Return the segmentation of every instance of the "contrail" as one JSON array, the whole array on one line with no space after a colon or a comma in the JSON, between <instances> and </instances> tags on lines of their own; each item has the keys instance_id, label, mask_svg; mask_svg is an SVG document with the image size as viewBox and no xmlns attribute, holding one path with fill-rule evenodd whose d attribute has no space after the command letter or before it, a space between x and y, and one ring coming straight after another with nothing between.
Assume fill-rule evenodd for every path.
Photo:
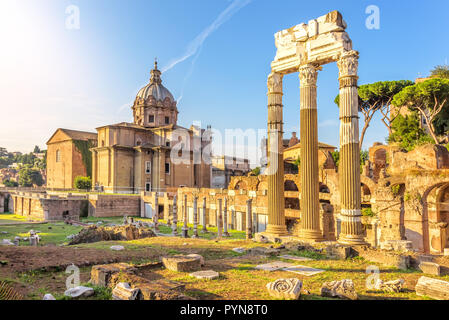
<instances>
[{"instance_id":1,"label":"contrail","mask_svg":"<svg viewBox=\"0 0 449 320\"><path fill-rule=\"evenodd\" d=\"M166 66L162 70L163 73L171 69L179 63L184 61L198 52L201 47L206 39L225 22L230 19L233 15L252 1L253 0L234 0L215 20L214 22L205 29L197 36L192 40L187 49L184 55L178 58L173 60Z\"/></svg>"}]
</instances>

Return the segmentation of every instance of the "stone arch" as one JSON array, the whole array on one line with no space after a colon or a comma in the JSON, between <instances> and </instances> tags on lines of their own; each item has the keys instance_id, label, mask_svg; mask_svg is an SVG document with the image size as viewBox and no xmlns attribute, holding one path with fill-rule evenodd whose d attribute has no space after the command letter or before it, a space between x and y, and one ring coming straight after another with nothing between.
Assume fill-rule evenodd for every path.
<instances>
[{"instance_id":1,"label":"stone arch","mask_svg":"<svg viewBox=\"0 0 449 320\"><path fill-rule=\"evenodd\" d=\"M422 207L422 240L423 248L426 253L442 253L448 242L447 236L449 233L448 227L449 219L449 181L437 183L427 188L424 192L421 199Z\"/></svg>"},{"instance_id":2,"label":"stone arch","mask_svg":"<svg viewBox=\"0 0 449 320\"><path fill-rule=\"evenodd\" d=\"M257 191L269 190L268 189L268 185L267 181L259 181L257 185Z\"/></svg>"},{"instance_id":3,"label":"stone arch","mask_svg":"<svg viewBox=\"0 0 449 320\"><path fill-rule=\"evenodd\" d=\"M299 191L298 185L292 180L285 180L284 183L284 191Z\"/></svg>"}]
</instances>

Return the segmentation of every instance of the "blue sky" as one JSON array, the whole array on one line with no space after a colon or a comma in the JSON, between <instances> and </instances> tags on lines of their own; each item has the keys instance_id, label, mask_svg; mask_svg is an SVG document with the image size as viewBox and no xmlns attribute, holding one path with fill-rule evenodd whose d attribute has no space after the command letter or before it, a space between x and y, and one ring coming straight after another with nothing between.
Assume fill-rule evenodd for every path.
<instances>
[{"instance_id":1,"label":"blue sky","mask_svg":"<svg viewBox=\"0 0 449 320\"><path fill-rule=\"evenodd\" d=\"M92 131L98 126L123 121L132 121L131 104L138 90L148 82L150 69L156 56L162 69L195 48L194 39L208 28L229 7L233 8L205 39L194 55L177 64L162 75L164 84L179 101L179 125L188 126L194 121L201 121L204 127L208 124L224 132L225 128L266 129L267 114L266 80L275 51L273 34L278 31L323 15L332 10L339 10L348 25L347 31L352 39L354 49L360 51L359 72L359 84L385 80L414 79L419 76L426 76L435 65L446 63L449 56L449 44L446 33L449 29L449 2L445 0L437 1L410 1L342 0L338 1L200 0L185 1L171 0L140 1L108 0L2 0L0 7L0 33L3 48L0 52L0 87L2 123L0 127L0 145L11 150L30 151L35 144L43 147L55 129L60 127ZM318 106L319 140L337 146L339 142L338 109L333 102L338 90L338 71L335 64L325 65L318 78ZM284 78L284 106L285 136L290 137L292 131L299 131L299 82L297 73ZM376 141L384 142L387 130L376 116L366 134L364 149ZM377 5L380 10L380 30L369 30L365 27L366 9L370 5ZM66 7L75 4L80 10L80 30L66 30Z\"/></svg>"}]
</instances>

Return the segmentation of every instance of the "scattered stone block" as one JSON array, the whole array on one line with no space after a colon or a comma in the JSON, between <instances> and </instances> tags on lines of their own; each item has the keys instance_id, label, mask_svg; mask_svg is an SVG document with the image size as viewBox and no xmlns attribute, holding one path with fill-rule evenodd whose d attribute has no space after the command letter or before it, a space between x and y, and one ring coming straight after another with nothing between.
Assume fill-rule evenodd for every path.
<instances>
[{"instance_id":1,"label":"scattered stone block","mask_svg":"<svg viewBox=\"0 0 449 320\"><path fill-rule=\"evenodd\" d=\"M255 247L253 248L248 249L248 254L257 255L276 256L280 254L280 249L272 248L259 247Z\"/></svg>"},{"instance_id":2,"label":"scattered stone block","mask_svg":"<svg viewBox=\"0 0 449 320\"><path fill-rule=\"evenodd\" d=\"M168 257L163 257L162 260L163 265L168 269L172 271L181 272L187 272L196 271L200 269L201 267L201 260L199 257L195 257L183 255L178 255L174 256Z\"/></svg>"},{"instance_id":3,"label":"scattered stone block","mask_svg":"<svg viewBox=\"0 0 449 320\"><path fill-rule=\"evenodd\" d=\"M266 271L274 271L294 266L293 264L280 261L276 261L278 262L274 262L258 265L254 268L261 270Z\"/></svg>"},{"instance_id":4,"label":"scattered stone block","mask_svg":"<svg viewBox=\"0 0 449 320\"><path fill-rule=\"evenodd\" d=\"M437 263L429 262L421 262L419 265L419 269L424 273L433 275L438 276L440 276L441 272L441 267Z\"/></svg>"},{"instance_id":5,"label":"scattered stone block","mask_svg":"<svg viewBox=\"0 0 449 320\"><path fill-rule=\"evenodd\" d=\"M423 276L419 278L419 279L415 287L416 294L420 296L427 296L433 299L440 300L449 300L449 282L437 279L430 278Z\"/></svg>"},{"instance_id":6,"label":"scattered stone block","mask_svg":"<svg viewBox=\"0 0 449 320\"><path fill-rule=\"evenodd\" d=\"M80 286L73 288L69 289L64 292L64 295L69 297L74 298L89 297L94 295L94 290L91 288L89 287Z\"/></svg>"},{"instance_id":7,"label":"scattered stone block","mask_svg":"<svg viewBox=\"0 0 449 320\"><path fill-rule=\"evenodd\" d=\"M259 233L256 233L254 239L254 241L262 243L269 243L269 239L263 235Z\"/></svg>"},{"instance_id":8,"label":"scattered stone block","mask_svg":"<svg viewBox=\"0 0 449 320\"><path fill-rule=\"evenodd\" d=\"M90 282L94 285L108 287L111 280L112 274L118 273L122 271L127 272L134 272L136 269L129 264L125 263L117 263L113 264L101 265L96 265L92 267L91 272L91 278Z\"/></svg>"},{"instance_id":9,"label":"scattered stone block","mask_svg":"<svg viewBox=\"0 0 449 320\"><path fill-rule=\"evenodd\" d=\"M219 273L215 271L211 270L206 270L208 271L199 271L189 274L192 276L198 279L214 280L219 278Z\"/></svg>"},{"instance_id":10,"label":"scattered stone block","mask_svg":"<svg viewBox=\"0 0 449 320\"><path fill-rule=\"evenodd\" d=\"M286 279L278 279L273 282L267 284L267 289L270 295L270 296L281 299L287 299L296 300L299 298L302 286L302 281L296 278L290 278Z\"/></svg>"},{"instance_id":11,"label":"scattered stone block","mask_svg":"<svg viewBox=\"0 0 449 320\"><path fill-rule=\"evenodd\" d=\"M312 261L313 259L305 257L296 256L290 255L281 255L283 256L279 256L279 258L288 259L288 260L301 261L301 262L306 261Z\"/></svg>"},{"instance_id":12,"label":"scattered stone block","mask_svg":"<svg viewBox=\"0 0 449 320\"><path fill-rule=\"evenodd\" d=\"M375 289L378 290L395 293L401 292L404 284L406 282L402 279L399 279L385 282L379 279L378 279L376 283L375 284Z\"/></svg>"},{"instance_id":13,"label":"scattered stone block","mask_svg":"<svg viewBox=\"0 0 449 320\"><path fill-rule=\"evenodd\" d=\"M112 291L112 296L114 300L135 300L137 299L140 292L140 289L136 288L131 288L129 283L120 282L116 286Z\"/></svg>"},{"instance_id":14,"label":"scattered stone block","mask_svg":"<svg viewBox=\"0 0 449 320\"><path fill-rule=\"evenodd\" d=\"M332 258L345 260L353 256L352 251L350 246L335 245L331 245L326 248L326 250L327 256Z\"/></svg>"},{"instance_id":15,"label":"scattered stone block","mask_svg":"<svg viewBox=\"0 0 449 320\"><path fill-rule=\"evenodd\" d=\"M323 283L321 290L321 296L326 297L330 297L334 298L337 297L343 299L357 300L358 296L355 290L354 284L351 279L344 279L344 280L328 282Z\"/></svg>"},{"instance_id":16,"label":"scattered stone block","mask_svg":"<svg viewBox=\"0 0 449 320\"><path fill-rule=\"evenodd\" d=\"M51 294L45 294L43 298L43 300L56 300L54 296Z\"/></svg>"},{"instance_id":17,"label":"scattered stone block","mask_svg":"<svg viewBox=\"0 0 449 320\"><path fill-rule=\"evenodd\" d=\"M246 249L244 248L238 247L240 248L233 248L232 251L234 251L234 252L242 254L246 252Z\"/></svg>"},{"instance_id":18,"label":"scattered stone block","mask_svg":"<svg viewBox=\"0 0 449 320\"><path fill-rule=\"evenodd\" d=\"M120 245L113 245L115 246L111 246L110 249L116 251L120 251L125 249L125 247Z\"/></svg>"},{"instance_id":19,"label":"scattered stone block","mask_svg":"<svg viewBox=\"0 0 449 320\"><path fill-rule=\"evenodd\" d=\"M198 254L188 254L187 257L199 258L200 259L200 263L202 267L203 266L205 265L205 261L204 257Z\"/></svg>"},{"instance_id":20,"label":"scattered stone block","mask_svg":"<svg viewBox=\"0 0 449 320\"><path fill-rule=\"evenodd\" d=\"M317 269L305 266L299 265L295 265L291 267L284 268L281 270L300 274L306 276L312 276L323 272L325 271L321 269Z\"/></svg>"},{"instance_id":21,"label":"scattered stone block","mask_svg":"<svg viewBox=\"0 0 449 320\"><path fill-rule=\"evenodd\" d=\"M14 245L14 243L10 241L12 240L8 239L3 239L2 241L2 245Z\"/></svg>"}]
</instances>

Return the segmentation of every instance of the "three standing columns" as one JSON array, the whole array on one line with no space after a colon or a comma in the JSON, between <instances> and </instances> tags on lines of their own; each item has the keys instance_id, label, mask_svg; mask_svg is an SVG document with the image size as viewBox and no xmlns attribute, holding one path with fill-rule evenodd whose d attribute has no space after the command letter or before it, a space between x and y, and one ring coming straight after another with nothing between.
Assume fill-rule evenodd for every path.
<instances>
[{"instance_id":1,"label":"three standing columns","mask_svg":"<svg viewBox=\"0 0 449 320\"><path fill-rule=\"evenodd\" d=\"M287 235L287 231L285 219L284 181L283 143L283 128L282 81L283 75L279 73L271 73L268 77L267 85L268 89L268 131L268 141L267 145L268 155L268 165L266 171L268 178L268 224L266 230L267 233L279 236Z\"/></svg>"},{"instance_id":2,"label":"three standing columns","mask_svg":"<svg viewBox=\"0 0 449 320\"><path fill-rule=\"evenodd\" d=\"M311 64L307 64L299 67L300 89L300 137L301 149L300 164L301 186L301 221L299 233L299 238L310 241L318 241L324 239L320 229L319 200L318 142L317 107L317 67Z\"/></svg>"},{"instance_id":3,"label":"three standing columns","mask_svg":"<svg viewBox=\"0 0 449 320\"><path fill-rule=\"evenodd\" d=\"M358 93L357 86L358 52L353 50L342 54L337 64L339 69L340 95L340 101L339 105L340 113L340 154L339 177L339 184L341 199L341 210L340 214L341 222L341 232L338 241L345 244L363 244L364 240L361 219L361 198L360 165L358 101Z\"/></svg>"}]
</instances>

